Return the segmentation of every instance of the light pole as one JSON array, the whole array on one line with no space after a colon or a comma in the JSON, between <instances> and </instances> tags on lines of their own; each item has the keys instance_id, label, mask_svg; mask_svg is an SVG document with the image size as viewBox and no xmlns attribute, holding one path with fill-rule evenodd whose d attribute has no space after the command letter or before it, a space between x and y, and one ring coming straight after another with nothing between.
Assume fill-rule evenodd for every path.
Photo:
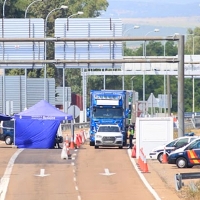
<instances>
[{"instance_id":1,"label":"light pole","mask_svg":"<svg viewBox=\"0 0 200 200\"><path fill-rule=\"evenodd\" d=\"M132 83L132 87L131 88L133 92L133 87L134 89L133 84L133 79L137 76L133 76L131 77Z\"/></svg>"},{"instance_id":2,"label":"light pole","mask_svg":"<svg viewBox=\"0 0 200 200\"><path fill-rule=\"evenodd\" d=\"M194 76L192 76L192 80L193 90L193 97L192 110L193 114L195 111L195 87ZM196 37L200 37L200 36L196 36L194 34L190 34L193 35L193 55L195 55L195 46L194 48L195 44L194 42L195 40L194 41L195 38Z\"/></svg>"},{"instance_id":3,"label":"light pole","mask_svg":"<svg viewBox=\"0 0 200 200\"><path fill-rule=\"evenodd\" d=\"M143 101L145 101L145 71L144 69L143 76ZM146 39L143 43L143 56L146 57ZM152 31L150 31L146 33L145 37L149 34L153 32L159 32L159 29L155 29Z\"/></svg>"},{"instance_id":4,"label":"light pole","mask_svg":"<svg viewBox=\"0 0 200 200\"><path fill-rule=\"evenodd\" d=\"M27 107L27 68L25 68L25 110ZM34 1L28 5L25 11L25 19L27 17L27 13L29 8L30 8L30 6L37 2L40 2L44 0L36 0Z\"/></svg>"},{"instance_id":5,"label":"light pole","mask_svg":"<svg viewBox=\"0 0 200 200\"><path fill-rule=\"evenodd\" d=\"M6 114L6 104L5 106L6 102L6 92L5 77L5 68L3 68L3 113ZM4 20L5 16L5 8L6 0L4 0L3 7L3 15L2 17ZM4 36L4 31L3 29L2 36L3 38ZM4 48L4 41L3 43L3 50ZM4 53L3 55L3 60L4 58Z\"/></svg>"},{"instance_id":6,"label":"light pole","mask_svg":"<svg viewBox=\"0 0 200 200\"><path fill-rule=\"evenodd\" d=\"M7 0L4 0L3 7L3 17L1 18L5 18L5 5Z\"/></svg>"},{"instance_id":7,"label":"light pole","mask_svg":"<svg viewBox=\"0 0 200 200\"><path fill-rule=\"evenodd\" d=\"M28 5L28 6L25 11L25 19L27 17L27 13L29 8L30 8L30 6L37 2L40 2L44 0L36 0L34 1Z\"/></svg>"},{"instance_id":8,"label":"light pole","mask_svg":"<svg viewBox=\"0 0 200 200\"><path fill-rule=\"evenodd\" d=\"M133 26L129 28L123 32L123 36L125 36L126 33L132 29L138 29L141 27L136 25L134 26ZM122 90L124 90L124 74L122 77ZM123 57L124 55L124 46L123 48ZM123 66L125 65L124 63ZM123 68L123 70L124 70L124 69Z\"/></svg>"},{"instance_id":9,"label":"light pole","mask_svg":"<svg viewBox=\"0 0 200 200\"><path fill-rule=\"evenodd\" d=\"M139 26L135 25L137 26L133 26L128 29L126 29L123 33L124 36L125 34L126 33L132 29L139 29L141 27Z\"/></svg>"},{"instance_id":10,"label":"light pole","mask_svg":"<svg viewBox=\"0 0 200 200\"><path fill-rule=\"evenodd\" d=\"M64 113L66 109L65 106L65 70L66 64L64 64L63 71L63 111ZM84 13L81 11L76 12L78 13L73 14L68 17L67 18L68 21L69 19L70 18L77 15L81 15ZM66 38L66 35L65 36Z\"/></svg>"},{"instance_id":11,"label":"light pole","mask_svg":"<svg viewBox=\"0 0 200 200\"><path fill-rule=\"evenodd\" d=\"M73 14L68 17L68 19L75 16L84 14L85 13L81 11L77 11L79 12Z\"/></svg>"},{"instance_id":12,"label":"light pole","mask_svg":"<svg viewBox=\"0 0 200 200\"><path fill-rule=\"evenodd\" d=\"M68 6L62 5L61 7L57 8L54 9L49 12L46 17L45 21L45 25L44 32L45 32L44 35L46 39L47 33L47 24L48 18L52 12L57 11L55 10L68 9ZM45 62L44 71L44 100L46 100L46 82L47 74L46 76L47 70L46 64ZM44 42L44 60L46 60L47 55L46 46L46 42Z\"/></svg>"}]
</instances>

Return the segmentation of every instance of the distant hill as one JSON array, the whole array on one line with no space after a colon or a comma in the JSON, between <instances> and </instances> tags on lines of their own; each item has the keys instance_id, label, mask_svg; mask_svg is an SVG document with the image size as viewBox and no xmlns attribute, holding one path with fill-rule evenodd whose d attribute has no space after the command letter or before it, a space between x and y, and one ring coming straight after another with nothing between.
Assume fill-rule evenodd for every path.
<instances>
[{"instance_id":1,"label":"distant hill","mask_svg":"<svg viewBox=\"0 0 200 200\"><path fill-rule=\"evenodd\" d=\"M162 0L158 1L158 0L146 0L141 1L137 0L108 0L109 4L109 6L107 10L103 15L106 17L110 17L129 18L148 18L155 17L153 18L168 17L185 17L200 16L200 9L199 4L200 2L196 0Z\"/></svg>"}]
</instances>

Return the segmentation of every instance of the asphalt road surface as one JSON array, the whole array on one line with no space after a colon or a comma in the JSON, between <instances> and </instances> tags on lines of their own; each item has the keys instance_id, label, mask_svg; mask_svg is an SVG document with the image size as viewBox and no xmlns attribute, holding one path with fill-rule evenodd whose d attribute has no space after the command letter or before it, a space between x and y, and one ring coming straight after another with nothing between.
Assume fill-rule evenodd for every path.
<instances>
[{"instance_id":1,"label":"asphalt road surface","mask_svg":"<svg viewBox=\"0 0 200 200\"><path fill-rule=\"evenodd\" d=\"M72 159L61 159L61 149L24 149L23 151L19 149L5 147L0 149L2 157L0 166L1 184L1 200L67 200L129 200L131 199L152 200L156 198L154 197L141 180L130 161L127 153L127 149L109 148L105 148L95 149L84 143L79 150L71 150ZM6 172L5 171L7 164L9 165ZM15 159L11 156L15 153Z\"/></svg>"}]
</instances>

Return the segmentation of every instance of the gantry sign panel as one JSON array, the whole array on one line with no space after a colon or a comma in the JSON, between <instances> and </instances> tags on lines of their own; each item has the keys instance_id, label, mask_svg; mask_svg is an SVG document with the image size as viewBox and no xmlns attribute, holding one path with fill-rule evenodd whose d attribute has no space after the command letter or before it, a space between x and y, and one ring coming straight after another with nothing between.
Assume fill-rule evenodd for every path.
<instances>
[{"instance_id":1,"label":"gantry sign panel","mask_svg":"<svg viewBox=\"0 0 200 200\"><path fill-rule=\"evenodd\" d=\"M39 18L33 19L19 19L15 18L11 19L12 18L8 19L1 19L0 22L0 27L2 27L0 30L0 37L3 38L44 38L44 19ZM44 58L44 42L0 42L0 60L43 60ZM16 68L43 68L43 64L23 64L25 65L13 64L6 65L4 64L0 64L0 68L9 68L7 69Z\"/></svg>"},{"instance_id":2,"label":"gantry sign panel","mask_svg":"<svg viewBox=\"0 0 200 200\"><path fill-rule=\"evenodd\" d=\"M55 20L55 37L79 38L90 37L97 38L118 37L122 36L122 22L120 19L102 18L59 18ZM120 41L114 42L116 41L98 41L70 42L55 42L55 59L69 59L73 60L86 59L86 60L93 59L122 59L122 42ZM66 64L66 67L73 68L87 67L92 68L121 68L122 64L100 64L102 63L94 64L85 64ZM56 67L63 67L63 65L56 65Z\"/></svg>"}]
</instances>

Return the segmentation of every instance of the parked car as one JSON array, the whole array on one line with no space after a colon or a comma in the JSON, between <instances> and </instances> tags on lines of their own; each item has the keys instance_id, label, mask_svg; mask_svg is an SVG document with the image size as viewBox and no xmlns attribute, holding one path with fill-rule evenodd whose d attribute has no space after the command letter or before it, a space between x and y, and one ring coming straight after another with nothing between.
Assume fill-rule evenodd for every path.
<instances>
[{"instance_id":1,"label":"parked car","mask_svg":"<svg viewBox=\"0 0 200 200\"><path fill-rule=\"evenodd\" d=\"M176 139L165 145L161 145L153 149L149 154L150 158L152 159L156 159L160 162L162 162L163 152L164 154L164 147L166 151L166 154L167 156L173 151L186 145L197 138L199 137L197 136L182 136L184 137L180 137Z\"/></svg>"},{"instance_id":2,"label":"parked car","mask_svg":"<svg viewBox=\"0 0 200 200\"><path fill-rule=\"evenodd\" d=\"M6 144L9 145L13 144L14 138L14 120L10 120L8 121L1 121L0 124L0 132L1 132L0 136L0 140L5 141Z\"/></svg>"},{"instance_id":3,"label":"parked car","mask_svg":"<svg viewBox=\"0 0 200 200\"><path fill-rule=\"evenodd\" d=\"M178 168L190 168L194 166L195 165L200 165L200 138L198 138L196 139L184 147L181 148L176 150L169 155L168 158L168 163L171 164L176 164Z\"/></svg>"}]
</instances>

